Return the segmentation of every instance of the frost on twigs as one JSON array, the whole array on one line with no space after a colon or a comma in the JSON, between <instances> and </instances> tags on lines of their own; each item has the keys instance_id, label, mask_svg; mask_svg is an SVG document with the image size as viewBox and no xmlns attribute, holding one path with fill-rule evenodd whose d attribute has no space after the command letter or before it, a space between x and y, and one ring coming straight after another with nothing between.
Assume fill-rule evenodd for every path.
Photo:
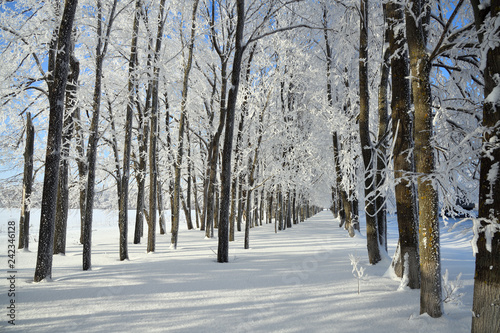
<instances>
[{"instance_id":1,"label":"frost on twigs","mask_svg":"<svg viewBox=\"0 0 500 333\"><path fill-rule=\"evenodd\" d=\"M360 294L360 280L363 278L365 269L361 266L358 267L360 258L359 257L352 254L349 254L349 258L351 262L352 268L353 266L352 272L358 283L358 294Z\"/></svg>"},{"instance_id":2,"label":"frost on twigs","mask_svg":"<svg viewBox=\"0 0 500 333\"><path fill-rule=\"evenodd\" d=\"M449 273L447 268L442 278L443 280L442 289L443 287L443 302L446 303L454 304L458 305L462 304L461 299L464 294L458 291L463 288L463 282L460 280L462 273L459 273L454 281L449 281Z\"/></svg>"}]
</instances>

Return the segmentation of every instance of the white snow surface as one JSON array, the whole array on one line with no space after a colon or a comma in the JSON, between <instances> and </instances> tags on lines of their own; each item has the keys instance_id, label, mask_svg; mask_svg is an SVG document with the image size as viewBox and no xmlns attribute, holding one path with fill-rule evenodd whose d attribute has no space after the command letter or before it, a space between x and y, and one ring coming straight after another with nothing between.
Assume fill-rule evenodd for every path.
<instances>
[{"instance_id":1,"label":"white snow surface","mask_svg":"<svg viewBox=\"0 0 500 333\"><path fill-rule=\"evenodd\" d=\"M53 260L52 281L33 282L36 259L39 217L40 211L32 210L30 252L16 251L16 278L15 282L16 326L8 325L7 307L9 300L7 293L7 220L19 220L19 210L0 210L1 314L0 331L4 332L343 332L454 332L470 332L473 285L474 261L470 244L472 222L459 223L454 229L442 227L441 234L442 270L448 269L451 281L460 273L463 284L461 304L444 303L445 315L437 320L419 313L419 291L407 289L398 292L400 281L385 273L390 265L389 255L376 265L368 265L363 226L356 238L350 238L328 211L323 211L302 223L284 231L274 232L274 224L251 228L249 250L243 250L243 232L236 232L236 240L230 243L230 262L216 263L217 238L205 239L203 231L188 230L183 222L179 235L177 250L170 249L170 234L157 236L156 253L146 254L146 237L141 244L132 245L135 213L130 212L129 237L129 261L118 261L118 239L117 212L96 210L94 215L91 271L82 271L82 247L79 243L79 212L70 212L66 256L56 255ZM365 275L361 282L361 293L357 294L357 280L353 277L349 256L352 252L361 258L359 264L365 268ZM395 216L389 216L389 254L394 252L397 240L397 225ZM458 220L448 219L449 226Z\"/></svg>"}]
</instances>

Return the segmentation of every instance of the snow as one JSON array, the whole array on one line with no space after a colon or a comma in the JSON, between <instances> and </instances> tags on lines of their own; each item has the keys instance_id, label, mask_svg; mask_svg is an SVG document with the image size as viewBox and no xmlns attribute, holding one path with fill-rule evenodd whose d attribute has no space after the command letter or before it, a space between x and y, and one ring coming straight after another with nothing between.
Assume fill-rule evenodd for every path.
<instances>
[{"instance_id":1,"label":"snow","mask_svg":"<svg viewBox=\"0 0 500 333\"><path fill-rule=\"evenodd\" d=\"M74 210L70 214L66 256L56 255L53 260L52 282L33 283L38 233L39 210L32 210L31 252L16 251L16 326L8 325L6 315L7 294L2 291L0 301L3 312L0 331L17 332L317 332L470 332L474 263L470 244L472 223L462 223L456 228L443 228L441 235L442 270L447 269L451 281L461 273L462 293L460 304L444 303L445 315L437 320L419 313L419 290L397 290L401 282L384 275L390 265L389 255L376 265L369 265L366 250L366 240L361 234L351 239L327 210L292 228L275 233L273 224L251 229L249 250L243 250L243 232L236 232L236 240L230 244L230 262L223 264L216 262L217 238L204 239L204 232L189 230L182 223L177 251L170 249L170 235L157 235L157 252L146 254L146 238L136 245L131 243L133 226L129 236L129 261L118 261L118 213L95 210L93 228L92 271L82 271L82 247L79 243L79 215ZM1 284L4 291L7 272L7 220L18 220L19 210L0 210ZM365 269L359 295L349 256L353 252L359 259L359 266ZM389 254L394 252L397 240L397 225L395 216L389 216ZM364 219L363 212L360 217L363 235Z\"/></svg>"}]
</instances>

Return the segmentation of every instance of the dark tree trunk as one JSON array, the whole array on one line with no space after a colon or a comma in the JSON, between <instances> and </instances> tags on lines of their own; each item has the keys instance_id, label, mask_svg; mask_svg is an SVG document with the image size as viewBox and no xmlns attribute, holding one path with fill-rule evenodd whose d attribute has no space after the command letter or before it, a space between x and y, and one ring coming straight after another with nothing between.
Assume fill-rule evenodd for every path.
<instances>
[{"instance_id":1,"label":"dark tree trunk","mask_svg":"<svg viewBox=\"0 0 500 333\"><path fill-rule=\"evenodd\" d=\"M120 192L121 196L119 211L119 225L120 237L119 244L120 252L119 256L120 260L124 260L128 259L128 205L130 169L131 146L133 123L133 109L136 104L136 94L137 80L135 72L135 68L137 60L137 45L139 25L140 5L140 0L137 0L135 5L133 29L129 64L128 91L128 102L126 110L125 139L124 145L122 178L121 183L121 188Z\"/></svg>"},{"instance_id":2,"label":"dark tree trunk","mask_svg":"<svg viewBox=\"0 0 500 333\"><path fill-rule=\"evenodd\" d=\"M29 248L29 228L30 218L31 200L33 177L33 167L34 145L34 137L35 131L32 122L31 113L27 112L26 116L27 120L26 125L26 142L24 156L23 192L22 197L21 213L19 225L19 241L18 248L28 250Z\"/></svg>"},{"instance_id":3,"label":"dark tree trunk","mask_svg":"<svg viewBox=\"0 0 500 333\"><path fill-rule=\"evenodd\" d=\"M273 203L273 201L274 194L272 191L268 191L268 206L267 217L267 223L271 224L272 222Z\"/></svg>"},{"instance_id":4,"label":"dark tree trunk","mask_svg":"<svg viewBox=\"0 0 500 333\"><path fill-rule=\"evenodd\" d=\"M244 174L240 172L238 183L238 191L237 218L237 231L242 231L243 206L244 207L245 205L245 191L243 190Z\"/></svg>"},{"instance_id":5,"label":"dark tree trunk","mask_svg":"<svg viewBox=\"0 0 500 333\"><path fill-rule=\"evenodd\" d=\"M93 112L87 154L88 171L87 178L87 188L85 210L85 215L83 241L83 270L91 270L91 245L93 210L95 191L95 180L97 153L97 148L99 137L99 125L103 69L103 63L109 43L109 38L116 10L117 0L115 0L109 16L109 20L107 24L107 28L106 35L103 34L102 24L103 24L102 4L98 1L97 16L97 30L98 40L96 50L96 57L95 80L93 99Z\"/></svg>"},{"instance_id":6,"label":"dark tree trunk","mask_svg":"<svg viewBox=\"0 0 500 333\"><path fill-rule=\"evenodd\" d=\"M55 67L53 74L53 81L50 85L49 92L49 99L50 109L45 166L44 183L42 197L41 216L39 232L39 238L36 267L34 277L34 282L39 282L45 279L51 279L52 275L53 242L58 180L64 108L64 99L68 75L72 28L78 1L76 0L67 0L64 9L57 36L56 50L60 50L63 52L57 52Z\"/></svg>"},{"instance_id":7,"label":"dark tree trunk","mask_svg":"<svg viewBox=\"0 0 500 333\"><path fill-rule=\"evenodd\" d=\"M235 174L235 170L233 173L231 189L231 204L229 221L229 241L234 241L235 224L236 216L236 210L237 204L236 200L237 188L238 181L237 183L238 178ZM236 169L237 161L236 159L235 164L235 169Z\"/></svg>"},{"instance_id":8,"label":"dark tree trunk","mask_svg":"<svg viewBox=\"0 0 500 333\"><path fill-rule=\"evenodd\" d=\"M153 74L154 76L152 86L152 96L150 122L149 155L149 208L148 231L147 252L154 252L156 243L156 231L157 209L158 174L157 163L158 112L158 82L159 68L156 67ZM163 8L164 2L162 1L161 7Z\"/></svg>"},{"instance_id":9,"label":"dark tree trunk","mask_svg":"<svg viewBox=\"0 0 500 333\"><path fill-rule=\"evenodd\" d=\"M137 185L138 189L136 205L136 213L134 235L134 244L139 244L141 241L141 237L143 237L144 223L145 196L146 192L145 187L147 171L147 157L149 137L149 126L147 120L149 116L150 87L148 91L146 99L146 105L144 110L138 108L138 132L137 141L138 139L139 161L138 168L136 172Z\"/></svg>"},{"instance_id":10,"label":"dark tree trunk","mask_svg":"<svg viewBox=\"0 0 500 333\"><path fill-rule=\"evenodd\" d=\"M244 46L242 42L245 19L245 4L244 0L237 0L237 18L235 42L235 51L233 61L231 79L231 87L229 91L226 115L225 132L222 162L221 185L221 199L220 220L218 232L218 247L217 262L228 262L229 242L229 217L230 197L231 175L232 144L233 140L234 124L236 104L239 85L242 59L243 58Z\"/></svg>"},{"instance_id":11,"label":"dark tree trunk","mask_svg":"<svg viewBox=\"0 0 500 333\"><path fill-rule=\"evenodd\" d=\"M191 195L192 189L192 169L193 169L191 157L191 144L190 135L188 131L187 134L187 139L188 145L187 149L188 153L188 159L187 164L188 162L187 179L186 205L187 210L186 221L188 230L192 230L193 228L191 213L192 208L191 201L192 193Z\"/></svg>"},{"instance_id":12,"label":"dark tree trunk","mask_svg":"<svg viewBox=\"0 0 500 333\"><path fill-rule=\"evenodd\" d=\"M477 231L477 247L474 286L472 332L500 332L500 198L500 179L498 172L500 161L500 146L498 138L500 138L500 101L493 91L499 89L497 80L500 74L500 47L488 48L485 61L486 65L483 74L485 83L484 90L485 102L483 106L483 125L485 129L483 140L483 153L481 157L480 176L478 227ZM471 0L480 42L485 43L481 30L486 19L500 20L500 0L491 0L491 7L480 9L479 0ZM490 176L496 172L496 177Z\"/></svg>"},{"instance_id":13,"label":"dark tree trunk","mask_svg":"<svg viewBox=\"0 0 500 333\"><path fill-rule=\"evenodd\" d=\"M392 98L391 102L392 116L392 130L395 140L393 151L394 159L394 177L396 182L395 191L399 237L399 258L395 258L395 262L400 262L403 268L407 257L409 271L405 273L409 279L408 286L413 289L420 288L420 265L418 243L418 227L416 190L410 177L415 172L414 159L412 152L414 146L413 133L413 115L410 111L411 107L408 59L407 52L403 49L406 45L406 39L403 31L397 32L395 28L404 22L404 9L398 4L390 1L387 5L388 32L391 54L396 56L391 56L392 77Z\"/></svg>"},{"instance_id":14,"label":"dark tree trunk","mask_svg":"<svg viewBox=\"0 0 500 333\"><path fill-rule=\"evenodd\" d=\"M177 151L177 157L174 166L175 170L174 175L174 194L172 212L173 216L173 220L171 240L171 244L175 250L177 245L180 211L180 198L181 184L180 186L181 178L181 169L184 151L184 135L186 119L186 108L188 92L188 82L189 76L192 66L194 42L196 29L196 16L199 0L196 0L193 5L191 21L191 34L189 43L187 60L184 68L183 85L182 89L181 112L179 122L178 144Z\"/></svg>"},{"instance_id":15,"label":"dark tree trunk","mask_svg":"<svg viewBox=\"0 0 500 333\"><path fill-rule=\"evenodd\" d=\"M193 191L195 208L196 224L196 228L199 229L200 227L200 208L199 206L197 184L196 179L197 179L195 174L194 173L192 177L193 187Z\"/></svg>"},{"instance_id":16,"label":"dark tree trunk","mask_svg":"<svg viewBox=\"0 0 500 333\"><path fill-rule=\"evenodd\" d=\"M54 254L65 254L66 242L66 236L68 215L69 201L69 186L68 182L69 174L69 155L74 125L74 108L76 104L76 94L79 72L79 63L73 55L70 56L70 72L68 77L68 81L66 89L66 103L65 118L63 126L61 158L60 164L56 211L54 242Z\"/></svg>"},{"instance_id":17,"label":"dark tree trunk","mask_svg":"<svg viewBox=\"0 0 500 333\"><path fill-rule=\"evenodd\" d=\"M85 215L86 195L87 169L88 169L87 165L85 149L83 129L82 130L81 123L80 110L81 109L77 108L74 113L74 118L76 142L76 149L78 156L77 161L79 181L79 196L80 218L80 244L83 244L84 227Z\"/></svg>"},{"instance_id":18,"label":"dark tree trunk","mask_svg":"<svg viewBox=\"0 0 500 333\"><path fill-rule=\"evenodd\" d=\"M158 177L157 182L157 203L159 218L159 222L160 234L162 235L166 234L166 220L164 206L163 197L162 182L160 178L161 177Z\"/></svg>"},{"instance_id":19,"label":"dark tree trunk","mask_svg":"<svg viewBox=\"0 0 500 333\"><path fill-rule=\"evenodd\" d=\"M419 240L421 280L420 314L427 313L432 317L441 317L442 313L440 251L438 212L438 194L431 178L432 174L435 170L434 149L432 145L432 117L430 76L431 64L430 57L427 51L426 29L430 16L430 3L426 0L411 0L406 10L406 33L408 42L412 84L412 89L415 112L415 155L418 186L419 212Z\"/></svg>"},{"instance_id":20,"label":"dark tree trunk","mask_svg":"<svg viewBox=\"0 0 500 333\"><path fill-rule=\"evenodd\" d=\"M376 194L375 205L377 209L376 217L378 229L379 243L382 249L387 253L387 215L384 191L381 190L385 182L385 172L387 164L387 150L388 124L389 120L388 113L388 89L390 66L390 49L386 48L383 55L383 61L381 65L381 75L378 96L378 120L379 125L378 130L378 141L376 149L376 172L375 176ZM387 31L384 34L384 44L388 46L389 40L389 35ZM387 17L386 8L384 4L384 17Z\"/></svg>"},{"instance_id":21,"label":"dark tree trunk","mask_svg":"<svg viewBox=\"0 0 500 333\"><path fill-rule=\"evenodd\" d=\"M219 137L221 132L217 131L217 133L212 140L210 153L209 164L209 169L210 171L208 181L208 187L206 207L206 220L205 224L206 230L206 237L211 239L211 229L214 225L215 207L216 206L215 201L216 182L217 174L218 163L219 147Z\"/></svg>"},{"instance_id":22,"label":"dark tree trunk","mask_svg":"<svg viewBox=\"0 0 500 333\"><path fill-rule=\"evenodd\" d=\"M374 154L373 146L369 134L369 92L368 69L368 9L367 0L360 0L360 40L359 63L359 79L360 101L359 126L362 156L364 165L366 226L366 231L368 255L370 264L375 264L381 260L378 237L378 229L376 217L375 194L375 185L373 172L376 160Z\"/></svg>"},{"instance_id":23,"label":"dark tree trunk","mask_svg":"<svg viewBox=\"0 0 500 333\"><path fill-rule=\"evenodd\" d=\"M252 203L251 205L252 199L252 191L248 189L246 199L246 218L245 223L244 244L244 249L248 249L250 248L249 241L250 237L249 236L251 225L251 219L252 215L251 213Z\"/></svg>"}]
</instances>

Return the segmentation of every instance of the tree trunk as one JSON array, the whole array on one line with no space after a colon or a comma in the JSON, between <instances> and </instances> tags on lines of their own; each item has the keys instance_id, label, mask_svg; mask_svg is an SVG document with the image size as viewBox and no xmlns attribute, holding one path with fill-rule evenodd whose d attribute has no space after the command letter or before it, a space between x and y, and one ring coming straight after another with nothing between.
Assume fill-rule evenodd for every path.
<instances>
[{"instance_id":1,"label":"tree trunk","mask_svg":"<svg viewBox=\"0 0 500 333\"><path fill-rule=\"evenodd\" d=\"M47 143L45 167L44 182L42 197L41 216L39 232L39 238L36 267L34 277L34 282L39 282L45 279L51 279L52 273L53 244L54 226L56 206L56 198L60 158L60 148L63 123L64 105L64 99L68 75L72 28L78 0L66 0L58 33L56 49L63 52L57 52L55 68L52 76L54 80L51 84L49 92L50 115L49 116L49 128L47 136Z\"/></svg>"},{"instance_id":2,"label":"tree trunk","mask_svg":"<svg viewBox=\"0 0 500 333\"><path fill-rule=\"evenodd\" d=\"M196 228L199 229L200 227L200 211L198 199L198 194L197 187L196 176L194 173L192 177L193 187L193 191L195 208L196 224Z\"/></svg>"},{"instance_id":3,"label":"tree trunk","mask_svg":"<svg viewBox=\"0 0 500 333\"><path fill-rule=\"evenodd\" d=\"M186 108L188 92L188 82L189 76L192 66L194 42L196 29L196 14L199 0L194 1L191 20L191 34L188 49L188 55L184 70L181 105L181 112L179 122L178 144L177 157L176 161L174 165L175 170L174 175L174 194L173 203L174 207L172 208L173 218L171 244L175 250L177 245L180 211L180 195L181 187L180 183L181 179L181 169L183 157L183 152L184 136L186 117Z\"/></svg>"},{"instance_id":4,"label":"tree trunk","mask_svg":"<svg viewBox=\"0 0 500 333\"><path fill-rule=\"evenodd\" d=\"M414 185L410 177L415 172L414 159L412 152L414 146L413 133L413 116L411 112L410 85L408 78L409 74L408 63L408 53L404 50L406 43L405 32L395 28L404 23L404 11L401 5L391 1L387 6L388 31L391 54L392 79L392 98L391 102L392 116L392 131L395 138L393 151L394 159L394 165L395 191L399 237L399 258L395 258L396 262L401 262L401 267L405 267L407 257L409 272L400 274L406 274L409 279L408 286L412 289L420 288L420 263L418 245L418 226L416 192Z\"/></svg>"},{"instance_id":5,"label":"tree trunk","mask_svg":"<svg viewBox=\"0 0 500 333\"><path fill-rule=\"evenodd\" d=\"M164 207L163 198L162 183L160 178L158 176L157 185L157 204L158 208L159 220L160 234L162 235L166 234L166 220Z\"/></svg>"},{"instance_id":6,"label":"tree trunk","mask_svg":"<svg viewBox=\"0 0 500 333\"><path fill-rule=\"evenodd\" d=\"M76 104L76 94L79 72L79 62L73 57L73 49L70 56L70 72L68 77L68 81L66 89L66 106L64 123L63 125L61 159L60 163L58 191L57 195L56 212L54 243L54 254L65 254L69 199L69 189L68 185L69 171L69 156L74 124L74 108Z\"/></svg>"},{"instance_id":7,"label":"tree trunk","mask_svg":"<svg viewBox=\"0 0 500 333\"><path fill-rule=\"evenodd\" d=\"M97 30L98 40L96 50L96 57L95 80L93 99L93 112L87 154L88 171L87 178L87 188L85 210L84 232L83 239L83 270L91 270L91 244L93 212L95 190L95 178L97 154L97 148L99 137L99 125L103 70L103 63L109 43L109 38L117 4L117 0L115 0L109 16L109 20L107 24L107 30L104 36L102 27L103 21L102 4L98 0L97 7Z\"/></svg>"},{"instance_id":8,"label":"tree trunk","mask_svg":"<svg viewBox=\"0 0 500 333\"><path fill-rule=\"evenodd\" d=\"M206 213L206 220L205 224L206 230L206 237L211 239L211 229L214 225L215 207L216 206L215 199L216 183L218 163L219 147L219 135L216 134L212 140L211 144L211 148L209 156L209 169L210 171L208 181L208 185ZM219 131L216 132L219 133Z\"/></svg>"},{"instance_id":9,"label":"tree trunk","mask_svg":"<svg viewBox=\"0 0 500 333\"><path fill-rule=\"evenodd\" d=\"M236 199L237 187L237 183L238 177L234 174L237 172L233 172L232 182L231 189L231 202L230 215L229 220L230 218L229 227L229 241L234 241L235 224L236 216L236 208L237 204ZM236 170L237 161L236 159L235 164L235 168Z\"/></svg>"},{"instance_id":10,"label":"tree trunk","mask_svg":"<svg viewBox=\"0 0 500 333\"><path fill-rule=\"evenodd\" d=\"M268 206L267 217L267 223L270 224L272 223L273 201L274 194L272 191L268 191Z\"/></svg>"},{"instance_id":11,"label":"tree trunk","mask_svg":"<svg viewBox=\"0 0 500 333\"><path fill-rule=\"evenodd\" d=\"M128 244L127 240L128 234L128 203L130 172L130 165L131 147L133 123L133 109L136 102L137 95L136 94L137 80L135 72L135 68L137 60L137 38L139 27L140 4L140 0L137 0L135 8L132 38L129 65L128 90L128 96L129 98L126 110L125 139L124 145L122 178L121 183L121 197L119 211L119 227L120 235L119 246L120 250L119 259L124 260L128 259Z\"/></svg>"},{"instance_id":12,"label":"tree trunk","mask_svg":"<svg viewBox=\"0 0 500 333\"><path fill-rule=\"evenodd\" d=\"M158 118L158 82L159 68L155 66L153 76L154 76L152 84L152 96L150 121L149 156L149 208L148 233L147 252L155 252L156 236L157 202L158 180L157 157ZM161 7L162 9L160 15L163 13L164 0L162 0ZM160 32L158 32L158 36L160 39ZM158 45L158 39L157 41L157 47Z\"/></svg>"},{"instance_id":13,"label":"tree trunk","mask_svg":"<svg viewBox=\"0 0 500 333\"><path fill-rule=\"evenodd\" d=\"M418 188L419 210L419 239L421 283L420 314L427 313L432 317L441 317L442 313L440 252L439 243L438 198L437 190L431 178L435 170L434 151L432 144L432 110L431 103L432 99L430 81L429 77L431 68L430 56L426 50L427 43L425 29L430 17L430 5L427 0L411 0L406 10L406 33L408 42L412 83L412 88L415 111L415 153Z\"/></svg>"},{"instance_id":14,"label":"tree trunk","mask_svg":"<svg viewBox=\"0 0 500 333\"><path fill-rule=\"evenodd\" d=\"M117 1L114 1L111 12L109 13L110 17L105 36L104 37L102 26L102 5L98 1L98 26L97 30L99 38L96 50L96 76L93 100L93 114L90 132L89 143L87 151L88 174L87 177L87 192L85 208L84 234L83 239L83 269L87 270L91 268L91 241L92 225L95 181L95 177L97 154L97 148L99 137L99 133L98 128L99 124L101 96L101 87L103 68L103 63L107 50L112 24L114 20L114 13L116 9ZM116 158L118 156L115 152Z\"/></svg>"},{"instance_id":15,"label":"tree trunk","mask_svg":"<svg viewBox=\"0 0 500 333\"><path fill-rule=\"evenodd\" d=\"M243 173L240 173L238 183L238 191L237 220L237 231L242 231L243 208L245 204L245 193L243 189L244 175Z\"/></svg>"},{"instance_id":16,"label":"tree trunk","mask_svg":"<svg viewBox=\"0 0 500 333\"><path fill-rule=\"evenodd\" d=\"M80 110L81 109L77 108L74 113L75 134L76 138L76 144L75 144L78 157L77 160L78 171L79 181L79 196L80 218L80 244L83 244L84 227L85 215L86 195L87 169L88 169L86 159L85 147L83 129L81 126L81 121Z\"/></svg>"},{"instance_id":17,"label":"tree trunk","mask_svg":"<svg viewBox=\"0 0 500 333\"><path fill-rule=\"evenodd\" d=\"M500 98L494 93L500 89L498 79L500 75L500 47L487 47L486 59L481 59L485 65L483 74L485 83L484 90L485 102L483 106L483 121L484 131L480 171L479 208L478 221L475 221L475 234L477 241L477 247L474 286L472 332L500 332L500 196L500 178L498 174L500 162L500 146L499 142L500 134ZM480 30L487 19L499 21L500 17L500 0L491 0L491 7L487 7L480 10L479 0L470 0L473 6L476 26L481 44L488 43Z\"/></svg>"},{"instance_id":18,"label":"tree trunk","mask_svg":"<svg viewBox=\"0 0 500 333\"><path fill-rule=\"evenodd\" d=\"M136 208L136 214L134 234L134 244L139 244L143 235L144 225L145 196L146 192L145 187L147 171L147 158L149 138L149 126L147 120L149 116L150 87L148 87L148 91L146 99L146 105L144 110L138 108L138 135L139 163L138 168L136 171L137 186L138 188Z\"/></svg>"},{"instance_id":19,"label":"tree trunk","mask_svg":"<svg viewBox=\"0 0 500 333\"><path fill-rule=\"evenodd\" d=\"M378 96L378 128L377 149L375 149L377 163L376 168L375 178L376 194L375 205L377 209L376 217L378 229L379 243L382 249L387 253L387 216L385 199L385 195L382 189L385 182L385 172L387 164L387 154L388 120L388 89L390 66L390 49L386 48L383 53L383 61L381 64L381 75ZM389 45L389 35L387 31L384 34L384 45ZM386 4L383 5L384 13L384 17L387 17L386 8Z\"/></svg>"},{"instance_id":20,"label":"tree trunk","mask_svg":"<svg viewBox=\"0 0 500 333\"><path fill-rule=\"evenodd\" d=\"M375 162L373 146L369 134L369 93L368 70L368 11L367 0L360 0L360 40L359 63L359 80L360 102L359 125L361 148L364 167L366 226L366 232L368 255L370 264L375 264L381 260L378 237L378 232L376 216L375 195L375 185L373 171L375 167Z\"/></svg>"},{"instance_id":21,"label":"tree trunk","mask_svg":"<svg viewBox=\"0 0 500 333\"><path fill-rule=\"evenodd\" d=\"M241 66L244 50L243 39L243 35L245 16L245 4L244 0L237 0L237 17L235 43L235 51L233 61L231 79L231 87L229 90L226 114L225 131L222 161L221 182L221 199L220 220L218 232L218 247L217 262L228 262L229 242L229 235L228 231L229 221L230 192L231 180L231 171L232 149L236 103L240 79Z\"/></svg>"},{"instance_id":22,"label":"tree trunk","mask_svg":"<svg viewBox=\"0 0 500 333\"><path fill-rule=\"evenodd\" d=\"M220 188L219 184L215 184L215 201L214 218L214 222L213 224L214 228L218 228L219 222L219 218L220 200ZM212 236L210 237L213 237L213 233Z\"/></svg>"},{"instance_id":23,"label":"tree trunk","mask_svg":"<svg viewBox=\"0 0 500 333\"><path fill-rule=\"evenodd\" d=\"M246 199L246 218L245 223L244 244L244 249L249 249L249 236L251 225L251 221L252 213L251 215L252 203L252 191L248 189Z\"/></svg>"},{"instance_id":24,"label":"tree trunk","mask_svg":"<svg viewBox=\"0 0 500 333\"><path fill-rule=\"evenodd\" d=\"M288 191L286 195L286 222L287 228L291 228L292 226L292 221L291 206L290 191Z\"/></svg>"},{"instance_id":25,"label":"tree trunk","mask_svg":"<svg viewBox=\"0 0 500 333\"><path fill-rule=\"evenodd\" d=\"M24 164L23 187L21 211L19 226L19 241L18 248L28 251L29 249L29 226L30 220L31 200L33 177L33 167L34 145L34 137L35 131L32 122L31 113L27 112L26 116L27 120L26 125L26 142L24 156Z\"/></svg>"},{"instance_id":26,"label":"tree trunk","mask_svg":"<svg viewBox=\"0 0 500 333\"><path fill-rule=\"evenodd\" d=\"M192 168L193 170L191 155L191 145L190 136L189 132L187 132L187 136L188 148L187 146L188 154L188 160L187 181L186 204L187 211L186 220L188 230L192 230L193 226L191 214L192 207L191 206L191 199L192 181L191 183L192 177Z\"/></svg>"}]
</instances>

